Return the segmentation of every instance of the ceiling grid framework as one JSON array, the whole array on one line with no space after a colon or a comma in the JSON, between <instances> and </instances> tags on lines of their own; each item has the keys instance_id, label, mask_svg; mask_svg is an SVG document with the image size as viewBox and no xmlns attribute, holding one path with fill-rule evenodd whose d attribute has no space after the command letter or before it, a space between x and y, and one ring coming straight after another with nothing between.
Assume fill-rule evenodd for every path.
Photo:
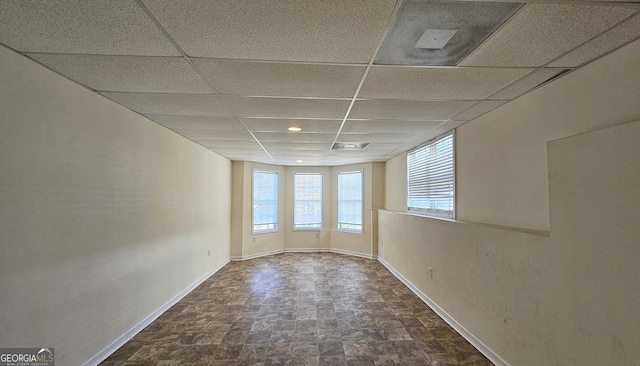
<instances>
[{"instance_id":1,"label":"ceiling grid framework","mask_svg":"<svg viewBox=\"0 0 640 366\"><path fill-rule=\"evenodd\" d=\"M640 5L633 2L538 1L534 3L458 1L336 0L314 1L104 0L0 0L0 43L68 78L229 159L284 165L339 165L386 160L472 120L635 40L640 37ZM365 149L354 151L331 150L333 143L369 144ZM481 21L485 34L461 26L470 21ZM287 131L292 126L301 128L300 132ZM437 40L442 33L451 39Z\"/></svg>"}]
</instances>

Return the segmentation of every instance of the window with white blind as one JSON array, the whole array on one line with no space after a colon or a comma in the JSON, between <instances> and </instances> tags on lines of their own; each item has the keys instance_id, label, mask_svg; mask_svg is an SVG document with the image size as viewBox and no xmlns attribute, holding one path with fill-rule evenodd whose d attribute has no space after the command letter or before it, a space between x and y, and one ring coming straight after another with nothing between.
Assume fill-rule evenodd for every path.
<instances>
[{"instance_id":1,"label":"window with white blind","mask_svg":"<svg viewBox=\"0 0 640 366\"><path fill-rule=\"evenodd\" d=\"M273 232L278 230L278 171L261 170L255 169L253 172L253 213L252 211L253 220L252 233Z\"/></svg>"},{"instance_id":2,"label":"window with white blind","mask_svg":"<svg viewBox=\"0 0 640 366\"><path fill-rule=\"evenodd\" d=\"M451 131L419 147L408 152L407 159L408 196L407 201L408 211L431 216L450 218L455 218L455 179L454 156L454 132Z\"/></svg>"},{"instance_id":3,"label":"window with white blind","mask_svg":"<svg viewBox=\"0 0 640 366\"><path fill-rule=\"evenodd\" d=\"M322 173L294 173L294 210L293 215L294 224L293 228L297 230L314 229L322 229Z\"/></svg>"},{"instance_id":4,"label":"window with white blind","mask_svg":"<svg viewBox=\"0 0 640 366\"><path fill-rule=\"evenodd\" d=\"M363 216L363 198L362 171L346 171L344 172L338 172L338 177L337 192L338 198L337 207L338 217L337 228L338 230L362 232Z\"/></svg>"}]
</instances>

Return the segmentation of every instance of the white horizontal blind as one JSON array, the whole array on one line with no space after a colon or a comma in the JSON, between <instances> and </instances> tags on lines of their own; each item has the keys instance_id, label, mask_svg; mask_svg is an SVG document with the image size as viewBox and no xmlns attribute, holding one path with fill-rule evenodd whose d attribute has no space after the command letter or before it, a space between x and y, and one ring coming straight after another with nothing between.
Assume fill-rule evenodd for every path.
<instances>
[{"instance_id":1,"label":"white horizontal blind","mask_svg":"<svg viewBox=\"0 0 640 366\"><path fill-rule=\"evenodd\" d=\"M278 171L256 170L253 173L253 233L278 231Z\"/></svg>"},{"instance_id":2,"label":"white horizontal blind","mask_svg":"<svg viewBox=\"0 0 640 366\"><path fill-rule=\"evenodd\" d=\"M362 171L349 171L347 172L338 172L338 199L337 206L338 216L337 229L341 230L362 232L363 195L362 182Z\"/></svg>"},{"instance_id":3,"label":"white horizontal blind","mask_svg":"<svg viewBox=\"0 0 640 366\"><path fill-rule=\"evenodd\" d=\"M322 173L294 173L294 229L322 229Z\"/></svg>"},{"instance_id":4,"label":"white horizontal blind","mask_svg":"<svg viewBox=\"0 0 640 366\"><path fill-rule=\"evenodd\" d=\"M410 151L407 156L408 192L407 204L409 212L415 212L438 217L454 218L455 202L454 135L453 130L433 140L422 146Z\"/></svg>"}]
</instances>

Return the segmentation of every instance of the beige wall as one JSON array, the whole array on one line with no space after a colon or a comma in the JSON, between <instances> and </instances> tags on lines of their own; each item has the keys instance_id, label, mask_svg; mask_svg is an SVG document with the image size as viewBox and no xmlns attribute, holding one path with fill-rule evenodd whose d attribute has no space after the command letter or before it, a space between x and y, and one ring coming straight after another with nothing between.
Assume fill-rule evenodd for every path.
<instances>
[{"instance_id":1,"label":"beige wall","mask_svg":"<svg viewBox=\"0 0 640 366\"><path fill-rule=\"evenodd\" d=\"M386 162L385 177L385 209L392 211L406 211L407 207L407 154L404 153Z\"/></svg>"},{"instance_id":2,"label":"beige wall","mask_svg":"<svg viewBox=\"0 0 640 366\"><path fill-rule=\"evenodd\" d=\"M558 365L637 364L640 359L638 315L631 311L639 301L638 280L640 196L639 171L640 122L624 123L640 119L640 42L636 42L461 127L456 133L458 218L521 228L550 230L550 235L537 235L515 230L426 218L405 214L403 206L394 202L406 194L406 174L392 174L406 170L406 159L402 156L387 162L386 211L379 211L380 258L394 268L481 343L511 365ZM427 267L433 267L433 279L427 276Z\"/></svg>"},{"instance_id":3,"label":"beige wall","mask_svg":"<svg viewBox=\"0 0 640 366\"><path fill-rule=\"evenodd\" d=\"M0 242L0 345L17 347L55 346L57 366L78 365L88 360L179 293L229 260L230 165L229 161L122 107L67 80L19 55L0 46Z\"/></svg>"},{"instance_id":4,"label":"beige wall","mask_svg":"<svg viewBox=\"0 0 640 366\"><path fill-rule=\"evenodd\" d=\"M458 128L456 132L457 217L466 220L538 230L549 230L549 219L546 142L553 140L640 119L640 61L640 41L631 44L548 85L538 89Z\"/></svg>"},{"instance_id":5,"label":"beige wall","mask_svg":"<svg viewBox=\"0 0 640 366\"><path fill-rule=\"evenodd\" d=\"M244 232L244 227L247 220L251 221L251 216L247 219L245 217L246 213L245 206L245 173L244 168L245 162L239 161L232 161L232 178L231 198L230 251L231 258L238 258L242 257L243 240Z\"/></svg>"},{"instance_id":6,"label":"beige wall","mask_svg":"<svg viewBox=\"0 0 640 366\"><path fill-rule=\"evenodd\" d=\"M554 306L549 313L552 328L550 336L557 352L558 364L592 364L633 365L640 364L640 326L640 312L630 310L638 307L640 300L640 200L640 121L564 139L549 143L549 175L553 254L551 263L554 276L548 276L548 283L553 291L550 301Z\"/></svg>"}]
</instances>

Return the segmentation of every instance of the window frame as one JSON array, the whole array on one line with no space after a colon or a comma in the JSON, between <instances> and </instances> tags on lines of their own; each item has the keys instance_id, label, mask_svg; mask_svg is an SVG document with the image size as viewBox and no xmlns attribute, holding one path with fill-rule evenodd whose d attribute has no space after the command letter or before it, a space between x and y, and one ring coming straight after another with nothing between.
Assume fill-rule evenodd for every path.
<instances>
[{"instance_id":1,"label":"window frame","mask_svg":"<svg viewBox=\"0 0 640 366\"><path fill-rule=\"evenodd\" d=\"M412 149L407 152L407 193L406 198L407 200L406 209L408 213L435 218L455 220L456 216L457 193L456 190L456 143L455 128L454 130L448 131ZM410 178L409 155L419 150L435 144L451 135L452 142L451 147L451 154L452 186L451 190L452 194L452 207L451 214L447 213L450 211L442 212L434 211L431 209L420 207L413 207L409 205L410 199Z\"/></svg>"},{"instance_id":2,"label":"window frame","mask_svg":"<svg viewBox=\"0 0 640 366\"><path fill-rule=\"evenodd\" d=\"M323 202L324 196L323 192L324 188L324 174L321 172L306 172L301 171L297 172L293 172L293 199L292 222L292 231L319 231L323 229L324 223L323 217L324 211ZM296 225L296 185L296 175L320 175L320 223L319 221L320 227L305 227L297 228Z\"/></svg>"},{"instance_id":3,"label":"window frame","mask_svg":"<svg viewBox=\"0 0 640 366\"><path fill-rule=\"evenodd\" d=\"M351 170L338 171L336 175L336 198L337 196L336 205L336 229L337 231L353 233L364 233L364 174L363 169L349 169ZM355 173L360 174L360 216L361 220L359 229L341 228L340 225L345 224L357 225L358 224L346 223L342 223L339 221L340 213L340 174L353 174Z\"/></svg>"},{"instance_id":4,"label":"window frame","mask_svg":"<svg viewBox=\"0 0 640 366\"><path fill-rule=\"evenodd\" d=\"M280 182L279 171L275 170L257 168L253 168L252 171L251 202L252 207L251 214L251 229L252 235L271 233L279 232L280 228L279 222L280 216ZM262 229L256 229L255 218L255 177L256 173L275 174L277 180L276 195L276 223L258 224L259 225L274 225L274 228Z\"/></svg>"}]
</instances>

